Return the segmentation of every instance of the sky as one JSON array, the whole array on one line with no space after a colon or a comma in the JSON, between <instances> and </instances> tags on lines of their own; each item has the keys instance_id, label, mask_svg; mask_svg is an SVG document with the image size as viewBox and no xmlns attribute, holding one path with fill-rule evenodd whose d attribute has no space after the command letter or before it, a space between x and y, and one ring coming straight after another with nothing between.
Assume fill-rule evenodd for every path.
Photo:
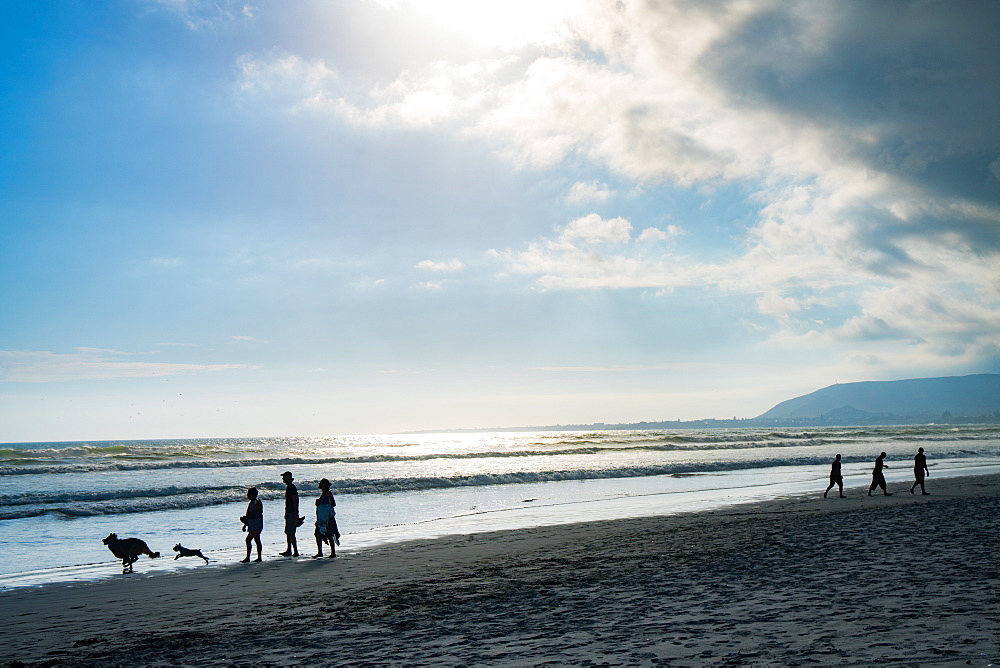
<instances>
[{"instance_id":1,"label":"sky","mask_svg":"<svg viewBox=\"0 0 1000 668\"><path fill-rule=\"evenodd\" d=\"M562 0L116 0L0 1L0 442L26 441L366 434L436 429L755 417L781 401L836 383L1000 372L1000 6L997 2Z\"/></svg>"}]
</instances>

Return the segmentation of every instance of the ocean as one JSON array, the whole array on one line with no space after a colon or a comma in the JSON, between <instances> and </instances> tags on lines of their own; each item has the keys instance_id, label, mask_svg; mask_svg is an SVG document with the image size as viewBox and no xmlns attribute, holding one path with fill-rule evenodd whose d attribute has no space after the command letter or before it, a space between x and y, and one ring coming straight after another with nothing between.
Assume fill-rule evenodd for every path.
<instances>
[{"instance_id":1,"label":"ocean","mask_svg":"<svg viewBox=\"0 0 1000 668\"><path fill-rule=\"evenodd\" d=\"M699 510L804 493L823 493L831 459L840 452L848 493L865 493L875 456L887 451L887 481L903 492L912 480L912 457L923 446L930 462L929 492L937 477L1000 472L1000 425L687 430L464 433L363 436L247 438L0 444L0 588L8 588L121 576L121 567L101 541L109 533L143 538L162 558L136 562L137 574L206 566L200 559L174 560L173 544L200 549L216 564L236 563L245 552L239 519L246 507L245 489L255 485L263 498L265 558L275 558L284 547L282 471L292 470L301 498L300 513L307 518L298 535L302 555L315 552L312 528L318 479L332 480L344 552L361 550L392 541Z\"/></svg>"}]
</instances>

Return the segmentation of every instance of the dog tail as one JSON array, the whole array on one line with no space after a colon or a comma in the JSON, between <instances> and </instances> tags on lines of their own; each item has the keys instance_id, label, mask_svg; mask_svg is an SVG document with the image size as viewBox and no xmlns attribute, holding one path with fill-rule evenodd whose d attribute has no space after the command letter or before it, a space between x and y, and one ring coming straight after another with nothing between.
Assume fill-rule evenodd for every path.
<instances>
[{"instance_id":1,"label":"dog tail","mask_svg":"<svg viewBox=\"0 0 1000 668\"><path fill-rule=\"evenodd\" d=\"M156 558L160 557L160 553L158 552L151 552L149 553L148 553L150 558Z\"/></svg>"}]
</instances>

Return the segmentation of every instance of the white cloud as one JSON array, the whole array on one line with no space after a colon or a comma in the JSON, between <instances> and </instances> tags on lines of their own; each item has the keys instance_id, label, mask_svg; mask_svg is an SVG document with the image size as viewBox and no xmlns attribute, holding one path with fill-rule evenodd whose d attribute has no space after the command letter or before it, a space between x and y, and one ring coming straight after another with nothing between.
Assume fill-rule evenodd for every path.
<instances>
[{"instance_id":1,"label":"white cloud","mask_svg":"<svg viewBox=\"0 0 1000 668\"><path fill-rule=\"evenodd\" d=\"M613 196L614 192L606 184L596 181L591 182L577 182L572 185L565 199L567 203L576 204L602 203L607 201Z\"/></svg>"},{"instance_id":2,"label":"white cloud","mask_svg":"<svg viewBox=\"0 0 1000 668\"><path fill-rule=\"evenodd\" d=\"M580 11L582 5L576 0L550 0L540 3L535 0L509 0L499 3L488 0L375 0L389 9L403 9L425 18L430 22L458 34L480 46L510 48L525 44L545 44L558 37L559 30L567 19Z\"/></svg>"},{"instance_id":3,"label":"white cloud","mask_svg":"<svg viewBox=\"0 0 1000 668\"><path fill-rule=\"evenodd\" d=\"M598 214L591 214L571 221L560 233L560 240L570 242L578 239L592 243L605 243L622 244L627 243L630 239L632 227L631 223L626 219L619 217L607 220L603 219Z\"/></svg>"},{"instance_id":4,"label":"white cloud","mask_svg":"<svg viewBox=\"0 0 1000 668\"><path fill-rule=\"evenodd\" d=\"M441 273L444 272L455 272L460 271L466 267L457 257L444 261L424 260L416 264L415 268L422 270Z\"/></svg>"},{"instance_id":5,"label":"white cloud","mask_svg":"<svg viewBox=\"0 0 1000 668\"><path fill-rule=\"evenodd\" d=\"M756 304L759 312L764 314L773 315L782 315L800 312L803 307L799 300L790 297L786 297L772 293L763 295L756 300Z\"/></svg>"},{"instance_id":6,"label":"white cloud","mask_svg":"<svg viewBox=\"0 0 1000 668\"><path fill-rule=\"evenodd\" d=\"M666 241L678 237L684 233L682 229L678 226L672 224L663 229L652 227L645 228L636 239L641 242L653 242Z\"/></svg>"},{"instance_id":7,"label":"white cloud","mask_svg":"<svg viewBox=\"0 0 1000 668\"><path fill-rule=\"evenodd\" d=\"M75 353L54 353L47 351L0 351L0 381L32 383L86 380L106 380L118 378L136 378L231 370L249 368L246 364L197 364L126 361L120 358L134 355L116 351L86 348L77 348Z\"/></svg>"},{"instance_id":8,"label":"white cloud","mask_svg":"<svg viewBox=\"0 0 1000 668\"><path fill-rule=\"evenodd\" d=\"M583 289L668 288L699 283L710 270L707 266L682 262L670 254L659 252L649 252L647 243L640 244L631 240L631 224L624 217L605 220L595 213L573 221L564 228L557 230L559 236L529 244L524 250L490 250L488 255L501 263L506 273L534 275L540 287L549 290Z\"/></svg>"},{"instance_id":9,"label":"white cloud","mask_svg":"<svg viewBox=\"0 0 1000 668\"><path fill-rule=\"evenodd\" d=\"M487 61L456 64L440 61L430 64L421 73L403 72L398 79L387 84L377 83L370 88L362 99L352 100L343 96L334 98L327 95L298 96L299 101L291 98L287 105L293 108L309 105L318 112L324 112L353 124L377 128L388 126L418 128L444 124L452 125L473 119L492 104L494 93L490 82L517 61L509 57ZM289 87L294 90L298 76L288 73Z\"/></svg>"},{"instance_id":10,"label":"white cloud","mask_svg":"<svg viewBox=\"0 0 1000 668\"><path fill-rule=\"evenodd\" d=\"M167 11L180 18L189 30L213 30L228 22L240 19L254 19L255 11L252 3L236 0L143 0L147 5Z\"/></svg>"},{"instance_id":11,"label":"white cloud","mask_svg":"<svg viewBox=\"0 0 1000 668\"><path fill-rule=\"evenodd\" d=\"M293 54L277 51L259 55L245 54L236 61L239 72L237 86L243 95L262 97L278 108L285 107L294 112L326 107L331 104L337 105L339 74L328 67L322 59L307 60Z\"/></svg>"},{"instance_id":12,"label":"white cloud","mask_svg":"<svg viewBox=\"0 0 1000 668\"><path fill-rule=\"evenodd\" d=\"M352 282L351 284L354 289L361 291L372 290L381 288L387 285L386 279L380 278L362 277Z\"/></svg>"},{"instance_id":13,"label":"white cloud","mask_svg":"<svg viewBox=\"0 0 1000 668\"><path fill-rule=\"evenodd\" d=\"M580 2L571 19L553 22L532 49L517 41L502 43L485 58L416 64L387 82L369 83L360 96L333 92L334 74L323 64L280 55L244 62L244 87L281 89L289 109L309 104L334 119L368 127L439 127L479 139L515 165L543 169L577 161L591 163L648 190L664 183L710 189L739 182L759 205L759 218L746 229L743 254L710 263L652 251L658 244L682 233L679 226L643 228L634 244L629 220L591 215L572 221L553 238L530 239L523 248L491 251L507 272L534 276L543 289L704 287L744 295L777 324L779 336L826 335L844 340L927 340L928 351L987 350L998 343L990 331L1000 310L995 268L1000 265L1000 206L995 193L968 184L999 180L1000 131L989 101L1000 94L996 62L994 36L972 6L906 4L894 12L872 3L758 2ZM565 199L569 203L606 202L612 192L596 181L574 183Z\"/></svg>"}]
</instances>

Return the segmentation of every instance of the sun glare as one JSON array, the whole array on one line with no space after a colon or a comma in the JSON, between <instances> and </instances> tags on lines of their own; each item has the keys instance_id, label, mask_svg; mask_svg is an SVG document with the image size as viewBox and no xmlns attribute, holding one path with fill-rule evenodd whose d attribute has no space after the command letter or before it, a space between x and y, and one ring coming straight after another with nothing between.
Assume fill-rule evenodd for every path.
<instances>
[{"instance_id":1,"label":"sun glare","mask_svg":"<svg viewBox=\"0 0 1000 668\"><path fill-rule=\"evenodd\" d=\"M581 3L577 0L509 0L499 3L494 0L413 0L412 5L414 10L447 29L463 34L475 42L485 46L514 47L524 43L544 41L561 23L580 9Z\"/></svg>"}]
</instances>

